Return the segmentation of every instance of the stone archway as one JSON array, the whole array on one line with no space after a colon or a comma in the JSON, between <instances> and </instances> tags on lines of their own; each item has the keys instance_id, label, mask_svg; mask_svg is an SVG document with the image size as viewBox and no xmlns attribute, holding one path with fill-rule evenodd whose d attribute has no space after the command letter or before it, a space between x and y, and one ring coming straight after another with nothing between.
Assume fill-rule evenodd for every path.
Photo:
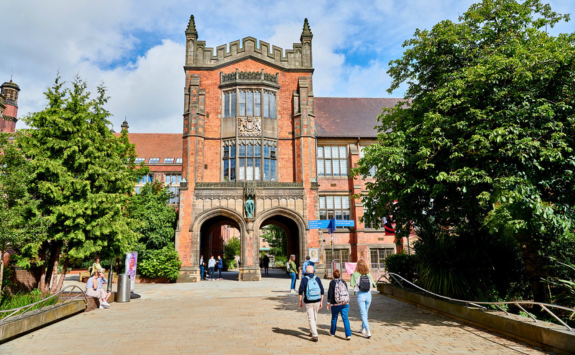
<instances>
[{"instance_id":1,"label":"stone archway","mask_svg":"<svg viewBox=\"0 0 575 355\"><path fill-rule=\"evenodd\" d=\"M193 282L198 282L201 280L200 273L199 260L201 251L200 247L201 245L202 231L208 231L219 225L226 224L232 225L237 228L240 232L242 247L241 260L247 260L247 255L244 246L248 243L247 236L247 226L242 216L237 211L224 207L218 207L203 212L196 217L190 228L191 236L191 267L186 268L189 280ZM240 268L240 276L242 272L242 268Z\"/></svg>"},{"instance_id":2,"label":"stone archway","mask_svg":"<svg viewBox=\"0 0 575 355\"><path fill-rule=\"evenodd\" d=\"M307 245L307 228L304 219L296 212L287 208L281 207L275 207L264 211L258 215L253 224L254 237L253 239L256 246L253 248L256 254L259 253L260 233L261 228L268 224L273 224L278 225L286 230L292 240L290 241L297 244L297 248L289 248L288 253L294 253L296 256L296 260L299 266L301 266L305 258Z\"/></svg>"}]
</instances>

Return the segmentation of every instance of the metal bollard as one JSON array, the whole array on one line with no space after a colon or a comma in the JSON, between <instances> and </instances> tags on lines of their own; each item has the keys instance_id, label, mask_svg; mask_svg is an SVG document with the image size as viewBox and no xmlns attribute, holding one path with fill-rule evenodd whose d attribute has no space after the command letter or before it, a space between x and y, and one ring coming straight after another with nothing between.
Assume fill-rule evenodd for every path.
<instances>
[{"instance_id":1,"label":"metal bollard","mask_svg":"<svg viewBox=\"0 0 575 355\"><path fill-rule=\"evenodd\" d=\"M122 274L118 275L117 289L116 298L116 302L120 303L125 302L130 302L130 276L126 274Z\"/></svg>"}]
</instances>

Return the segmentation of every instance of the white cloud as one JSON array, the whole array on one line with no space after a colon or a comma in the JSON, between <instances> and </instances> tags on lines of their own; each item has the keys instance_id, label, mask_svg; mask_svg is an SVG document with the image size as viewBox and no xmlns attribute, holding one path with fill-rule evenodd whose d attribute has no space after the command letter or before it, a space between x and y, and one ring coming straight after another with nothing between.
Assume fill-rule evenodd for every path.
<instances>
[{"instance_id":1,"label":"white cloud","mask_svg":"<svg viewBox=\"0 0 575 355\"><path fill-rule=\"evenodd\" d=\"M77 74L86 79L92 90L103 81L108 88L111 99L107 108L115 115L112 120L116 130L127 115L131 132L181 132L181 118L183 107L183 89L184 33L190 14L194 13L200 38L213 48L247 36L252 36L288 50L299 40L304 18L309 18L313 34L314 94L320 96L384 97L391 80L386 73L388 60L399 57L402 52L401 43L412 36L416 28L429 28L443 19L456 20L475 0L380 0L356 2L344 0L302 0L270 2L251 0L232 1L226 0L201 1L103 0L95 2L71 0L25 0L0 2L3 35L0 44L0 82L8 80L13 66L15 80L21 87L20 116L45 107L44 89L52 84L57 72L66 80L71 80ZM572 0L551 0L551 4L559 13L573 10ZM554 31L573 32L573 23L557 27ZM401 96L399 89L393 96Z\"/></svg>"}]
</instances>

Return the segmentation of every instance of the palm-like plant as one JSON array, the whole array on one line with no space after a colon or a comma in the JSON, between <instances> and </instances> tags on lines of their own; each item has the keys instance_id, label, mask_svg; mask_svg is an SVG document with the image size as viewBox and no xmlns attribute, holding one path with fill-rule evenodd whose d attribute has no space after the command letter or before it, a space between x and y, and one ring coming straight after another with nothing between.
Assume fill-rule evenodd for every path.
<instances>
[{"instance_id":1,"label":"palm-like plant","mask_svg":"<svg viewBox=\"0 0 575 355\"><path fill-rule=\"evenodd\" d=\"M559 261L554 259L557 263L567 268L568 273L571 279L571 280L562 279L556 278L547 280L552 285L558 290L559 290L559 294L553 299L553 302L560 303L569 306L575 305L575 265L570 262L569 260L565 259L565 263ZM575 315L575 312L568 318L572 320Z\"/></svg>"}]
</instances>

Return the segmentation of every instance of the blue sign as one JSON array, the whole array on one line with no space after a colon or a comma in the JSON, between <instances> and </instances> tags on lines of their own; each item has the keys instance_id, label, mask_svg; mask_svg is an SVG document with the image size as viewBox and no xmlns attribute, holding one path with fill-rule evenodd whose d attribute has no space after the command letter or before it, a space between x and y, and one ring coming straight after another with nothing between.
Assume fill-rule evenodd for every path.
<instances>
[{"instance_id":1,"label":"blue sign","mask_svg":"<svg viewBox=\"0 0 575 355\"><path fill-rule=\"evenodd\" d=\"M335 227L355 227L354 220L337 220L333 219L329 220L309 220L309 229L328 229L330 233L334 233L332 232L335 231Z\"/></svg>"},{"instance_id":2,"label":"blue sign","mask_svg":"<svg viewBox=\"0 0 575 355\"><path fill-rule=\"evenodd\" d=\"M327 229L330 222L330 220L309 220L309 229Z\"/></svg>"},{"instance_id":3,"label":"blue sign","mask_svg":"<svg viewBox=\"0 0 575 355\"><path fill-rule=\"evenodd\" d=\"M354 220L335 220L335 225L339 227L354 227Z\"/></svg>"}]
</instances>

